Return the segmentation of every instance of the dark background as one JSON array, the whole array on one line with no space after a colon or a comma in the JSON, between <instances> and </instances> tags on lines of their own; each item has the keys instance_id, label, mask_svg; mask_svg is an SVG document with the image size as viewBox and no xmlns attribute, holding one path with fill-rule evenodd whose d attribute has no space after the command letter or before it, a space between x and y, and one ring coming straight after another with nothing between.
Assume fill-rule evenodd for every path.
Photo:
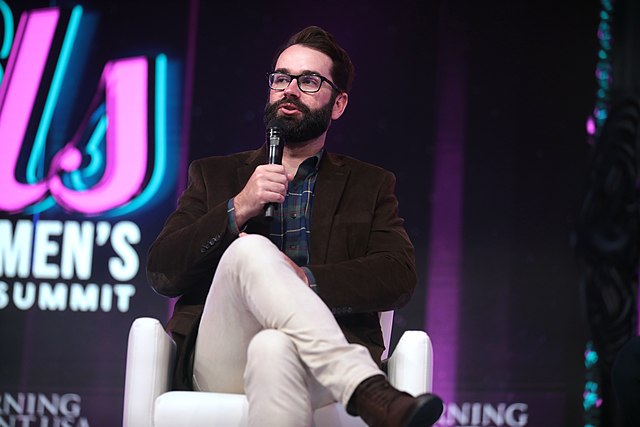
<instances>
[{"instance_id":1,"label":"dark background","mask_svg":"<svg viewBox=\"0 0 640 427\"><path fill-rule=\"evenodd\" d=\"M586 339L581 312L579 285L581 273L570 245L570 235L586 172L590 148L586 142L585 122L594 105L599 2L506 1L480 2L468 0L396 1L379 4L362 1L287 2L195 1L148 1L9 2L17 22L19 12L36 7L81 4L96 23L93 36L84 33L89 57L78 73L76 105L86 109L104 63L109 59L162 52L180 69L181 105L182 136L188 136L181 158L172 159L183 164L178 186L184 185L184 165L196 158L256 148L263 142L262 112L267 96L266 76L278 46L306 25L319 25L335 35L354 61L356 77L346 113L329 131L327 148L374 163L396 173L401 214L416 248L420 286L408 306L396 313L395 340L406 329L426 329L425 315L432 202L436 118L446 92L438 92L444 68L439 63L451 47L462 53L464 101L459 112L464 127L463 212L458 331L458 374L455 387L462 402L532 401L542 396L556 401L555 414L530 404L530 425L579 425L584 377L583 354ZM77 387L110 389L115 403L123 387L127 319L120 320L122 341L113 344L110 357L116 375L94 381L77 377ZM148 218L156 230L174 202L167 199L162 218ZM8 368L5 349L0 363L6 369L21 370L13 356ZM19 321L18 314L0 312L0 323ZM30 390L49 381L42 377L20 385ZM138 314L148 314L145 302L138 299ZM17 389L18 385L0 380L0 388ZM165 312L150 313L164 320ZM437 341L434 368L438 369ZM94 411L112 413L113 407Z\"/></svg>"}]
</instances>

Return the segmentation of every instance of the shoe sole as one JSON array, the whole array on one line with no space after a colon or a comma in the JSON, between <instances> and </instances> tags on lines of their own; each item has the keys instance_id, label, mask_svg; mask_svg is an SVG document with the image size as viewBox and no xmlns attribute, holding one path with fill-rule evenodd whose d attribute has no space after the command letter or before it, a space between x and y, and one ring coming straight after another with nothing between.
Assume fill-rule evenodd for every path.
<instances>
[{"instance_id":1,"label":"shoe sole","mask_svg":"<svg viewBox=\"0 0 640 427\"><path fill-rule=\"evenodd\" d=\"M434 395L418 396L418 403L405 425L405 427L429 427L436 423L440 417L444 409L441 399Z\"/></svg>"}]
</instances>

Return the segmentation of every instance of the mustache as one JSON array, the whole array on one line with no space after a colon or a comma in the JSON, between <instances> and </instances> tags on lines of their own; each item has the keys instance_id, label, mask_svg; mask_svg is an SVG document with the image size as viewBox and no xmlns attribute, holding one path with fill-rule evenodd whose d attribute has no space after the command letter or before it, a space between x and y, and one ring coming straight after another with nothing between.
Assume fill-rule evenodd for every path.
<instances>
[{"instance_id":1,"label":"mustache","mask_svg":"<svg viewBox=\"0 0 640 427\"><path fill-rule=\"evenodd\" d=\"M268 105L267 109L275 111L278 107L284 104L291 104L295 106L299 110L303 113L309 113L311 112L310 108L303 104L299 99L293 98L286 98L286 97L282 99Z\"/></svg>"}]
</instances>

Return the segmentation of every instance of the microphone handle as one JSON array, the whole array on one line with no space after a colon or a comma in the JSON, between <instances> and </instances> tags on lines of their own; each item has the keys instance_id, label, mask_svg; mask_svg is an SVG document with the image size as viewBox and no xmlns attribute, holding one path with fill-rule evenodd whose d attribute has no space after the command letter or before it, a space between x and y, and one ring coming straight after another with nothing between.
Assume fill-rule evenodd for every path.
<instances>
[{"instance_id":1,"label":"microphone handle","mask_svg":"<svg viewBox=\"0 0 640 427\"><path fill-rule=\"evenodd\" d=\"M268 204L267 204L265 212L265 217L270 219L274 219L273 218L275 214L275 203L270 203Z\"/></svg>"},{"instance_id":2,"label":"microphone handle","mask_svg":"<svg viewBox=\"0 0 640 427\"><path fill-rule=\"evenodd\" d=\"M281 142L278 136L273 135L268 139L270 139L269 143L268 164L281 164L281 159L279 151ZM276 203L267 203L265 211L265 217L272 220L275 214L276 207Z\"/></svg>"}]
</instances>

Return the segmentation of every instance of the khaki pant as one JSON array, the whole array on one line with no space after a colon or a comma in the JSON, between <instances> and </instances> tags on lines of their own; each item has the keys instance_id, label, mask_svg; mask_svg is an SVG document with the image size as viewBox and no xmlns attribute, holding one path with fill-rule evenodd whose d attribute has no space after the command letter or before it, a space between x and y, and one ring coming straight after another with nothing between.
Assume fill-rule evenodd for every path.
<instances>
[{"instance_id":1,"label":"khaki pant","mask_svg":"<svg viewBox=\"0 0 640 427\"><path fill-rule=\"evenodd\" d=\"M332 314L324 303L296 274L281 251L266 238L255 234L238 238L225 252L220 262L207 298L196 343L194 365L194 385L198 390L233 393L246 393L249 403L249 425L254 426L300 427L311 425L312 410L337 400L346 406L357 385L365 379L382 373L365 347L347 342Z\"/></svg>"}]
</instances>

